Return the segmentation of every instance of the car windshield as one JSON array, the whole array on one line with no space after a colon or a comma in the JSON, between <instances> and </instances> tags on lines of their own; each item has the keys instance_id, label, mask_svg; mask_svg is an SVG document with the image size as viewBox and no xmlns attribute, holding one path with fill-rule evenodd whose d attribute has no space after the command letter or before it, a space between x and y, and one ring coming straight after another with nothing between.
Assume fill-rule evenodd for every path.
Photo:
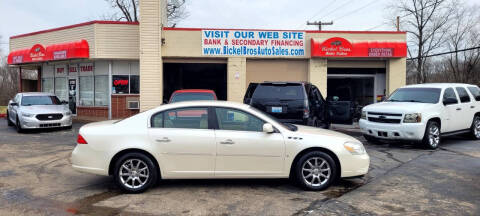
<instances>
[{"instance_id":1,"label":"car windshield","mask_svg":"<svg viewBox=\"0 0 480 216\"><path fill-rule=\"evenodd\" d=\"M305 96L302 85L300 84L290 84L292 83L285 84L281 83L277 84L278 83L274 83L270 84L262 84L258 85L258 86L253 94L252 98L270 98L288 100L302 100L306 97Z\"/></svg>"},{"instance_id":2,"label":"car windshield","mask_svg":"<svg viewBox=\"0 0 480 216\"><path fill-rule=\"evenodd\" d=\"M175 102L188 101L207 100L215 100L215 98L213 94L212 93L202 92L190 92L188 93L178 93L174 94L174 95L170 102Z\"/></svg>"},{"instance_id":3,"label":"car windshield","mask_svg":"<svg viewBox=\"0 0 480 216\"><path fill-rule=\"evenodd\" d=\"M385 101L388 102L408 102L429 103L438 103L439 101L441 89L439 88L402 88L397 90Z\"/></svg>"},{"instance_id":4,"label":"car windshield","mask_svg":"<svg viewBox=\"0 0 480 216\"><path fill-rule=\"evenodd\" d=\"M271 115L256 108L252 106L250 106L251 109L261 113L265 115L271 119L273 121L282 126L286 129L292 131L297 131L298 129L299 128L294 125L289 123L283 123L278 120L278 119Z\"/></svg>"},{"instance_id":5,"label":"car windshield","mask_svg":"<svg viewBox=\"0 0 480 216\"><path fill-rule=\"evenodd\" d=\"M40 105L60 105L61 103L59 99L55 96L23 96L22 99L21 105L23 106Z\"/></svg>"}]
</instances>

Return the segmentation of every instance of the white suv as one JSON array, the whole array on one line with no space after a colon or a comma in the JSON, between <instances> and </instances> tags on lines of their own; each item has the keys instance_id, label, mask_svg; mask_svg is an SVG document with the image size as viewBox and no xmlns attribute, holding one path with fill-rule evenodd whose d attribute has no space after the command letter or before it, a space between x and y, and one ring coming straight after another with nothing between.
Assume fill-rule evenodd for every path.
<instances>
[{"instance_id":1,"label":"white suv","mask_svg":"<svg viewBox=\"0 0 480 216\"><path fill-rule=\"evenodd\" d=\"M475 139L480 139L480 90L478 86L465 84L443 83L431 83L406 86L398 89L384 102L369 105L363 108L362 115L359 124L363 134L367 141L374 142L380 139L399 140L420 141L427 147L433 149L437 148L440 142L442 136L459 134L460 133L470 133L471 137Z\"/></svg>"}]
</instances>

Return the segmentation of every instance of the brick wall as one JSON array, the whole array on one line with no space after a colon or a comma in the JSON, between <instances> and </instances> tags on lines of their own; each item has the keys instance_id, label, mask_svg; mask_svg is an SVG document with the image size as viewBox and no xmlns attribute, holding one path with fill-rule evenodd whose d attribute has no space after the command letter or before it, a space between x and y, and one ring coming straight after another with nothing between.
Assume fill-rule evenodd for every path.
<instances>
[{"instance_id":1,"label":"brick wall","mask_svg":"<svg viewBox=\"0 0 480 216\"><path fill-rule=\"evenodd\" d=\"M137 98L138 101L139 95L112 95L112 119L119 119L128 117L136 114L139 113L139 109L135 110L127 109L127 98Z\"/></svg>"},{"instance_id":2,"label":"brick wall","mask_svg":"<svg viewBox=\"0 0 480 216\"><path fill-rule=\"evenodd\" d=\"M77 118L80 119L103 120L108 119L108 107L77 107Z\"/></svg>"}]
</instances>

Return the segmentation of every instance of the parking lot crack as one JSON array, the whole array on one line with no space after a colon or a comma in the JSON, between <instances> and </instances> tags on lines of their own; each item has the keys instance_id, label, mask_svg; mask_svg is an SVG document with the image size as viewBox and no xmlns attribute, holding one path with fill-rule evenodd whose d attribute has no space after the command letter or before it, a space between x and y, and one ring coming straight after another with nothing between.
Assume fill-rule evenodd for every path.
<instances>
[{"instance_id":1,"label":"parking lot crack","mask_svg":"<svg viewBox=\"0 0 480 216\"><path fill-rule=\"evenodd\" d=\"M461 155L469 157L478 158L478 157L472 155L466 154L465 153L452 150L445 148L441 147L438 149L445 151L450 152L452 153Z\"/></svg>"}]
</instances>

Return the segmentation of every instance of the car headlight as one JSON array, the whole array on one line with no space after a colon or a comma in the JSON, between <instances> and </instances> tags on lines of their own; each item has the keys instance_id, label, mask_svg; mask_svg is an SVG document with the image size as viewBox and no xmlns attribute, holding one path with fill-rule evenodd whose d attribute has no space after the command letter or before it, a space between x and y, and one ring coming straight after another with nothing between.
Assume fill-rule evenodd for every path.
<instances>
[{"instance_id":1,"label":"car headlight","mask_svg":"<svg viewBox=\"0 0 480 216\"><path fill-rule=\"evenodd\" d=\"M23 118L24 117L28 117L29 118L34 116L34 114L26 113L22 113Z\"/></svg>"},{"instance_id":2,"label":"car headlight","mask_svg":"<svg viewBox=\"0 0 480 216\"><path fill-rule=\"evenodd\" d=\"M405 114L405 116L403 122L406 123L416 123L421 122L422 118L420 113L413 113L411 114Z\"/></svg>"},{"instance_id":3,"label":"car headlight","mask_svg":"<svg viewBox=\"0 0 480 216\"><path fill-rule=\"evenodd\" d=\"M352 154L355 155L360 155L365 153L366 152L364 147L362 143L358 142L350 141L348 141L344 143L344 148Z\"/></svg>"},{"instance_id":4,"label":"car headlight","mask_svg":"<svg viewBox=\"0 0 480 216\"><path fill-rule=\"evenodd\" d=\"M361 119L367 120L365 119L367 119L366 115L367 117L367 112L366 111L362 111L361 114Z\"/></svg>"},{"instance_id":5,"label":"car headlight","mask_svg":"<svg viewBox=\"0 0 480 216\"><path fill-rule=\"evenodd\" d=\"M71 111L69 111L65 112L66 117L67 116L70 116L72 114Z\"/></svg>"}]
</instances>

